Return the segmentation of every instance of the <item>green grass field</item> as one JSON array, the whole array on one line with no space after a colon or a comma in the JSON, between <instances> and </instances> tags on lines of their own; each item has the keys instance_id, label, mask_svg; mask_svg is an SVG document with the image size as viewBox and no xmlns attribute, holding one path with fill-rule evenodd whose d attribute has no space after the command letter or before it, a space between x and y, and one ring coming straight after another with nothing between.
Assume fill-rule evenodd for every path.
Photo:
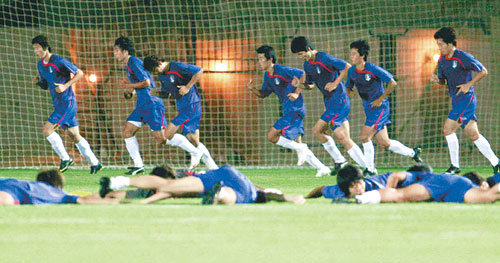
<instances>
[{"instance_id":1,"label":"green grass field","mask_svg":"<svg viewBox=\"0 0 500 263\"><path fill-rule=\"evenodd\" d=\"M500 203L484 205L423 203L407 204L358 205L354 204L331 204L326 198L309 200L305 205L282 204L278 203L251 205L217 206L200 206L200 199L176 199L150 205L141 205L136 202L120 205L77 205L0 207L0 262L349 262L497 262L500 236ZM314 178L314 170L290 170L242 170L254 183L262 186L282 189L285 193L306 194L315 187L335 183L335 177ZM120 175L124 170L104 170L96 176L89 175L87 170L73 170L66 171L67 183L65 191L82 190L92 192L98 191L98 177ZM36 170L0 170L0 177L14 177L31 181L36 175ZM490 169L481 169L481 175L490 176ZM390 169L378 169L383 173Z\"/></svg>"}]
</instances>

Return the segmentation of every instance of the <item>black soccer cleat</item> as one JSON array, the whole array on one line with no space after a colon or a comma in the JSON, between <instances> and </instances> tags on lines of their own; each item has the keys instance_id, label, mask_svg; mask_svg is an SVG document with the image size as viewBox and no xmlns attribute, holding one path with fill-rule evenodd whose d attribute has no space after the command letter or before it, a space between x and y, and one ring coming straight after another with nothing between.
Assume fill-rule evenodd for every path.
<instances>
[{"instance_id":1,"label":"black soccer cleat","mask_svg":"<svg viewBox=\"0 0 500 263\"><path fill-rule=\"evenodd\" d=\"M214 202L218 193L220 192L221 188L222 187L220 182L216 184L212 187L212 188L204 193L201 204L204 205L210 205L214 204Z\"/></svg>"},{"instance_id":2,"label":"black soccer cleat","mask_svg":"<svg viewBox=\"0 0 500 263\"><path fill-rule=\"evenodd\" d=\"M446 170L446 173L455 174L459 174L461 173L461 169L452 165Z\"/></svg>"},{"instance_id":3,"label":"black soccer cleat","mask_svg":"<svg viewBox=\"0 0 500 263\"><path fill-rule=\"evenodd\" d=\"M68 159L70 160L61 160L60 166L59 168L60 172L65 172L69 167L69 166L73 164L73 159Z\"/></svg>"},{"instance_id":4,"label":"black soccer cleat","mask_svg":"<svg viewBox=\"0 0 500 263\"><path fill-rule=\"evenodd\" d=\"M423 161L421 157L420 158L421 149L420 147L417 147L413 148L413 149L415 153L413 157L411 158L417 163L423 163Z\"/></svg>"},{"instance_id":5,"label":"black soccer cleat","mask_svg":"<svg viewBox=\"0 0 500 263\"><path fill-rule=\"evenodd\" d=\"M366 177L371 177L369 176L377 175L376 173L371 171L367 168L365 168L363 172L363 176Z\"/></svg>"},{"instance_id":6,"label":"black soccer cleat","mask_svg":"<svg viewBox=\"0 0 500 263\"><path fill-rule=\"evenodd\" d=\"M112 191L110 187L110 178L108 177L101 177L99 182L100 184L99 194L101 198L104 198L108 193Z\"/></svg>"},{"instance_id":7,"label":"black soccer cleat","mask_svg":"<svg viewBox=\"0 0 500 263\"><path fill-rule=\"evenodd\" d=\"M496 174L500 172L500 160L496 166L493 166L493 173Z\"/></svg>"},{"instance_id":8,"label":"black soccer cleat","mask_svg":"<svg viewBox=\"0 0 500 263\"><path fill-rule=\"evenodd\" d=\"M345 161L341 163L335 163L334 169L331 171L330 175L333 176L337 175L340 169L344 168L344 167L349 164L347 163L349 162Z\"/></svg>"},{"instance_id":9,"label":"black soccer cleat","mask_svg":"<svg viewBox=\"0 0 500 263\"><path fill-rule=\"evenodd\" d=\"M90 170L90 174L95 174L101 170L103 169L103 165L99 162L97 165L93 166L91 166Z\"/></svg>"},{"instance_id":10,"label":"black soccer cleat","mask_svg":"<svg viewBox=\"0 0 500 263\"><path fill-rule=\"evenodd\" d=\"M137 175L137 174L145 172L145 168L143 167L128 167L129 171L124 174L131 175Z\"/></svg>"},{"instance_id":11,"label":"black soccer cleat","mask_svg":"<svg viewBox=\"0 0 500 263\"><path fill-rule=\"evenodd\" d=\"M355 204L359 204L359 201L357 199L353 198L343 197L338 197L340 198L336 198L332 199L332 203L338 203Z\"/></svg>"}]
</instances>

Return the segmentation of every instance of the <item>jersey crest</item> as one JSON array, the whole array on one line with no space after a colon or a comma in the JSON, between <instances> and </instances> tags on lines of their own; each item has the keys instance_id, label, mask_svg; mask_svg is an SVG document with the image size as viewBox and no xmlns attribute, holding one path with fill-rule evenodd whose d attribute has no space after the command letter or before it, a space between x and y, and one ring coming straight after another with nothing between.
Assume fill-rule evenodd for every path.
<instances>
[{"instance_id":1,"label":"jersey crest","mask_svg":"<svg viewBox=\"0 0 500 263\"><path fill-rule=\"evenodd\" d=\"M49 65L49 72L52 73L53 73L52 69Z\"/></svg>"},{"instance_id":2,"label":"jersey crest","mask_svg":"<svg viewBox=\"0 0 500 263\"><path fill-rule=\"evenodd\" d=\"M365 74L365 79L366 81L370 81L371 79L371 78L370 74Z\"/></svg>"},{"instance_id":3,"label":"jersey crest","mask_svg":"<svg viewBox=\"0 0 500 263\"><path fill-rule=\"evenodd\" d=\"M321 74L321 70L320 67L316 67L316 70L317 74Z\"/></svg>"},{"instance_id":4,"label":"jersey crest","mask_svg":"<svg viewBox=\"0 0 500 263\"><path fill-rule=\"evenodd\" d=\"M453 69L454 68L457 68L458 64L458 63L455 59L452 64Z\"/></svg>"},{"instance_id":5,"label":"jersey crest","mask_svg":"<svg viewBox=\"0 0 500 263\"><path fill-rule=\"evenodd\" d=\"M173 83L175 82L175 79L173 75L170 75L169 79L170 77L170 82Z\"/></svg>"},{"instance_id":6,"label":"jersey crest","mask_svg":"<svg viewBox=\"0 0 500 263\"><path fill-rule=\"evenodd\" d=\"M279 85L280 83L279 79L277 78L276 77L274 81L276 85Z\"/></svg>"}]
</instances>

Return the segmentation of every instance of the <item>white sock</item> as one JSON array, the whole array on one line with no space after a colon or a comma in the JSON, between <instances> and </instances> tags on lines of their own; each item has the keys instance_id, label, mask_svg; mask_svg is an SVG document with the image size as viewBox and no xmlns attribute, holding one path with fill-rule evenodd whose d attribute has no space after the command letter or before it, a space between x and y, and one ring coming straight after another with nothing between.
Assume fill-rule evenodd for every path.
<instances>
[{"instance_id":1,"label":"white sock","mask_svg":"<svg viewBox=\"0 0 500 263\"><path fill-rule=\"evenodd\" d=\"M292 140L290 140L282 136L280 136L278 141L276 144L283 147L294 150L299 151L303 149L304 147L300 144Z\"/></svg>"},{"instance_id":2,"label":"white sock","mask_svg":"<svg viewBox=\"0 0 500 263\"><path fill-rule=\"evenodd\" d=\"M377 204L381 202L381 196L379 191L377 190L373 190L364 193L361 195L354 196L356 197L354 198L360 202L360 203L365 204Z\"/></svg>"},{"instance_id":3,"label":"white sock","mask_svg":"<svg viewBox=\"0 0 500 263\"><path fill-rule=\"evenodd\" d=\"M323 170L330 169L324 165L314 154L309 148L305 149L306 157L306 161L312 166L319 170Z\"/></svg>"},{"instance_id":4,"label":"white sock","mask_svg":"<svg viewBox=\"0 0 500 263\"><path fill-rule=\"evenodd\" d=\"M496 166L497 165L499 160L491 148L491 147L487 139L480 134L478 139L474 141L474 143L482 154L489 160L492 166Z\"/></svg>"},{"instance_id":5,"label":"white sock","mask_svg":"<svg viewBox=\"0 0 500 263\"><path fill-rule=\"evenodd\" d=\"M82 140L76 144L76 146L81 154L86 158L89 163L93 166L97 165L99 162L97 158L91 149L91 148L88 142L85 138L82 138Z\"/></svg>"},{"instance_id":6,"label":"white sock","mask_svg":"<svg viewBox=\"0 0 500 263\"><path fill-rule=\"evenodd\" d=\"M332 137L329 137L327 142L322 144L323 146L333 159L334 159L335 163L341 163L346 162L346 160L340 151L337 147Z\"/></svg>"},{"instance_id":7,"label":"white sock","mask_svg":"<svg viewBox=\"0 0 500 263\"><path fill-rule=\"evenodd\" d=\"M176 146L182 149L191 154L200 154L200 150L199 150L184 136L180 134L176 133L173 137L172 139L166 141L167 145Z\"/></svg>"},{"instance_id":8,"label":"white sock","mask_svg":"<svg viewBox=\"0 0 500 263\"><path fill-rule=\"evenodd\" d=\"M347 152L352 159L360 166L364 168L368 168L367 163L366 165L365 157L363 154L363 153L357 144L354 144L352 148L347 151Z\"/></svg>"},{"instance_id":9,"label":"white sock","mask_svg":"<svg viewBox=\"0 0 500 263\"><path fill-rule=\"evenodd\" d=\"M65 160L63 161L69 160L71 159L65 148L62 140L58 133L54 132L47 137L45 138L48 140L52 147L55 152L57 153L61 160Z\"/></svg>"},{"instance_id":10,"label":"white sock","mask_svg":"<svg viewBox=\"0 0 500 263\"><path fill-rule=\"evenodd\" d=\"M116 190L124 188L130 185L130 178L128 177L122 176L118 176L116 177L111 177L110 180L110 188L114 190Z\"/></svg>"},{"instance_id":11,"label":"white sock","mask_svg":"<svg viewBox=\"0 0 500 263\"><path fill-rule=\"evenodd\" d=\"M375 151L372 141L370 141L362 144L363 146L364 154L367 167L370 171L375 171L374 159Z\"/></svg>"},{"instance_id":12,"label":"white sock","mask_svg":"<svg viewBox=\"0 0 500 263\"><path fill-rule=\"evenodd\" d=\"M197 148L203 153L202 159L209 169L218 169L218 167L217 165L211 156L210 153L204 144L200 143Z\"/></svg>"},{"instance_id":13,"label":"white sock","mask_svg":"<svg viewBox=\"0 0 500 263\"><path fill-rule=\"evenodd\" d=\"M451 162L452 165L456 167L460 167L459 162L459 142L456 133L455 133L445 136L448 145Z\"/></svg>"},{"instance_id":14,"label":"white sock","mask_svg":"<svg viewBox=\"0 0 500 263\"><path fill-rule=\"evenodd\" d=\"M133 137L127 138L125 139L126 147L130 155L134 162L134 167L142 167L144 166L143 161L141 157L139 149L139 145L136 137L134 135Z\"/></svg>"},{"instance_id":15,"label":"white sock","mask_svg":"<svg viewBox=\"0 0 500 263\"><path fill-rule=\"evenodd\" d=\"M390 145L388 149L394 152L405 156L412 157L416 154L415 153L414 150L404 145L400 142L396 140L388 140L390 141Z\"/></svg>"}]
</instances>

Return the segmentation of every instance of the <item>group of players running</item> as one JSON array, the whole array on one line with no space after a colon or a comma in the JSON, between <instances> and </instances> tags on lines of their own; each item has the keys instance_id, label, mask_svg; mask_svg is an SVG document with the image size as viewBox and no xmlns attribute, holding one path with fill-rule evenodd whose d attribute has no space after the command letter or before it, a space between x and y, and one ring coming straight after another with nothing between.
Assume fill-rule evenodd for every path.
<instances>
[{"instance_id":1,"label":"group of players running","mask_svg":"<svg viewBox=\"0 0 500 263\"><path fill-rule=\"evenodd\" d=\"M262 46L257 49L258 68L266 71L261 89L253 86L252 79L248 84L249 91L262 99L275 92L281 104L283 116L270 129L267 135L268 141L297 152L299 165L307 162L317 169L316 177L339 173L339 191L344 195L331 197L335 199L357 195L358 202L365 202L367 196L377 196L377 201L421 201L431 199L438 200L429 189L420 191L417 198L413 196L408 197L405 190L358 192L349 189L356 185L361 190L365 181L358 178L360 169L349 165L327 130L331 127L335 139L344 147L351 158L363 169L361 175L376 175L372 138L375 137L380 147L412 158L418 163L422 163L419 147L410 148L395 140L388 138L387 127L390 123L390 106L388 97L397 84L392 74L378 66L366 61L370 48L366 41L361 40L350 43L350 57L352 65L343 60L315 49L306 37L297 37L292 40L291 51L304 60L304 70L276 64L276 54L271 46ZM237 170L229 166L218 167L207 148L199 141L199 124L201 116L201 100L195 85L203 73L203 69L194 65L163 60L153 55L142 60L134 56L135 52L132 41L125 37L119 37L115 42L113 50L115 58L125 65L128 79L119 81L126 99L137 97L136 107L127 119L122 131L127 149L134 163L126 174L136 175L145 171L135 134L145 122L151 129L154 140L160 143L179 147L191 154L190 170L196 167L202 159L210 170L204 173L183 172L180 179L176 179L176 173L167 168L162 174L169 174L168 179L155 176L102 178L100 196L96 194L85 198L64 198L73 202L101 202L106 199L113 203L129 194L125 192L119 194L110 190L131 186L153 190L140 193L147 203L171 197L203 193L208 202L235 203L251 203L268 200L290 201L300 203L305 201L301 196L285 195L274 189L267 189L256 186ZM488 74L486 68L471 55L456 48L456 34L453 28L445 27L435 33L434 37L442 54L438 63L438 74L431 77L431 81L442 84L447 84L452 102L452 108L444 125L444 131L450 152L451 164L446 175L432 176L397 174L399 182L387 177L387 189L394 189L398 186L420 183L441 177L466 179L455 175L460 173L458 139L455 132L460 126L492 165L495 174L499 173L500 163L489 143L479 132L475 112L477 101L474 91L474 84ZM32 40L35 55L41 59L37 65L40 76L37 85L50 91L55 109L43 127L43 133L61 160L59 171L64 172L73 162L56 130L58 126L67 131L81 153L91 164L91 175L99 172L103 167L92 151L89 144L79 133L76 99L71 85L83 76L83 72L66 59L52 54L46 36L39 35ZM304 134L303 119L306 115L302 90L314 87L318 87L324 98L325 111L313 127L312 132L336 162L333 172L319 160L301 139ZM363 152L351 138L348 117L354 86L361 97L366 118L361 134ZM161 98L172 97L176 100L178 114L169 124L165 117L165 107ZM151 89L157 87L151 73L157 73L161 85L160 98L151 94ZM484 202L482 198L468 199L464 202ZM63 185L39 180L60 189ZM10 198L8 203L23 203L17 198ZM61 173L50 171L52 177L63 177ZM0 195L11 195L2 186ZM498 193L498 187L493 187L490 192ZM5 181L14 179L1 179L0 185L5 185ZM438 182L447 185L444 179ZM184 135L176 132L180 129Z\"/></svg>"}]
</instances>

